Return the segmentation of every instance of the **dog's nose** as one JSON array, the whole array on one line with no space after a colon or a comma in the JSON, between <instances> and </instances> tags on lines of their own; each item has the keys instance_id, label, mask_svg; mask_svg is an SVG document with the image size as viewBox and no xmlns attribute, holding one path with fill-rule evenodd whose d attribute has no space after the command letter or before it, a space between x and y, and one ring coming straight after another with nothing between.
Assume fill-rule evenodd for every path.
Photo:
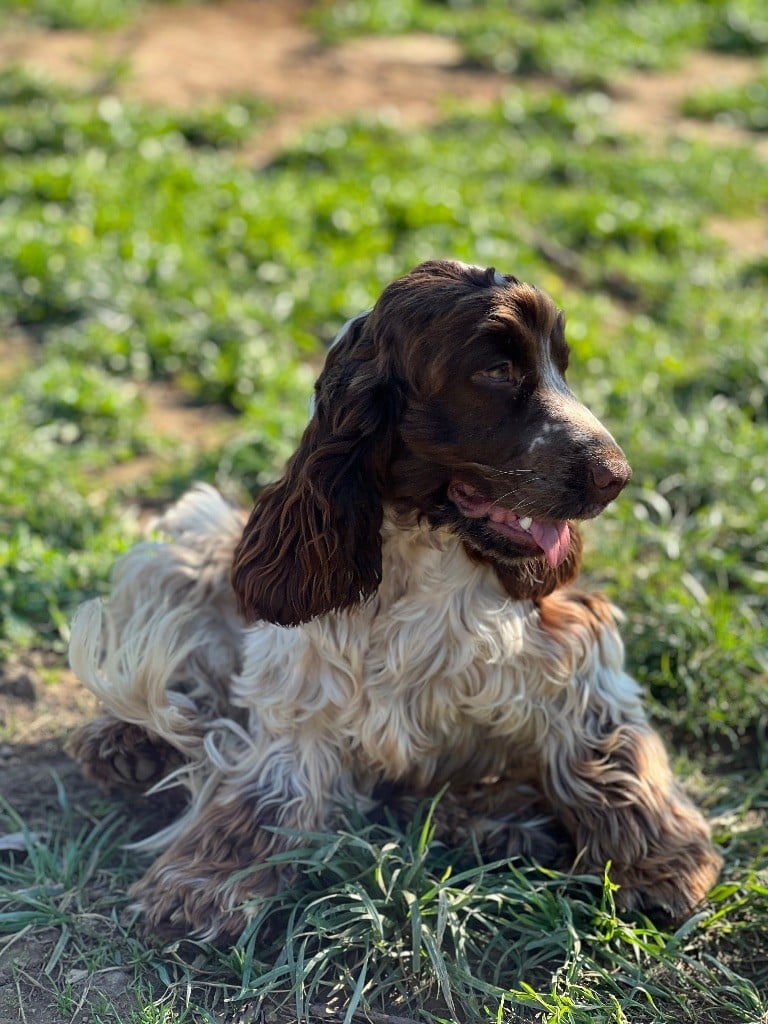
<instances>
[{"instance_id":1,"label":"dog's nose","mask_svg":"<svg viewBox=\"0 0 768 1024\"><path fill-rule=\"evenodd\" d=\"M593 498L600 503L607 503L614 500L631 478L632 472L630 466L624 458L619 456L614 456L591 465L589 472L589 483Z\"/></svg>"}]
</instances>

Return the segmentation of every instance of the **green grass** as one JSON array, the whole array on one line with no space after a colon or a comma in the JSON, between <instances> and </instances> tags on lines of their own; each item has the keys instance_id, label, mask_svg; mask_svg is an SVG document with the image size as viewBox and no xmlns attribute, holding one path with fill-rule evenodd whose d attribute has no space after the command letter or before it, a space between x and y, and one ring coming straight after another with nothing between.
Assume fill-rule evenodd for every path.
<instances>
[{"instance_id":1,"label":"green grass","mask_svg":"<svg viewBox=\"0 0 768 1024\"><path fill-rule=\"evenodd\" d=\"M768 874L765 701L768 661L765 595L768 584L768 339L765 334L767 261L731 251L708 230L712 217L758 218L768 199L766 168L752 149L681 140L649 153L646 141L611 130L606 91L515 90L486 111L449 108L433 131L407 132L386 121L359 119L318 129L257 173L236 152L271 116L267 107L248 96L215 109L179 114L76 91L12 70L0 75L0 336L25 338L18 354L0 367L0 658L64 650L71 612L83 598L104 589L112 562L138 535L132 501L156 507L202 477L245 497L273 474L296 442L322 349L347 317L371 304L385 283L424 258L442 254L495 265L548 289L567 311L574 389L608 424L630 456L636 477L614 508L587 529L587 583L601 587L623 608L629 666L649 691L651 712L676 750L679 770L712 814L727 868L707 910L674 935L616 917L606 879L565 878L518 864L486 866L448 856L420 824L406 832L353 821L338 837L305 836L301 888L272 902L234 950L144 943L121 912L142 860L119 847L131 830L132 812L72 808L62 788L58 814L39 824L27 855L0 854L0 929L12 950L35 935L52 936L39 982L71 1017L87 976L101 995L88 1003L92 1024L154 1024L255 1019L261 1003L290 1021L316 1003L340 1008L340 1021L368 1008L427 1018L574 1022L758 1021L768 992ZM668 65L694 44L757 53L765 44L763 7L748 4L570 5L531 1L524 5L418 3L337 5L324 15L327 31L427 29L457 35L475 60L506 67L513 36L525 70L594 84L628 63ZM191 404L218 403L239 417L240 437L208 452L168 440L151 425L145 383L167 381ZM135 997L129 1012L98 987L116 969L126 974ZM148 459L147 474L123 484L114 473ZM590 45L562 46L565 25L583 34ZM6 830L23 833L26 821L5 810Z\"/></svg>"},{"instance_id":2,"label":"green grass","mask_svg":"<svg viewBox=\"0 0 768 1024\"><path fill-rule=\"evenodd\" d=\"M621 69L659 69L678 61L694 47L748 54L765 52L768 42L768 22L761 0L716 0L707 4L694 0L636 2L632 0L530 0L512 5L502 0L350 0L319 6L313 20L327 39L336 41L358 33L400 33L410 31L429 31L458 39L468 63L520 75L550 75L573 86L603 83Z\"/></svg>"},{"instance_id":3,"label":"green grass","mask_svg":"<svg viewBox=\"0 0 768 1024\"><path fill-rule=\"evenodd\" d=\"M76 999L61 983L63 977L92 979L94 994L110 968L135 979L135 1004L127 1017L124 1004L108 1019L179 1024L186 1020L253 1020L263 1009L285 1021L316 1018L324 1007L349 1021L368 1011L418 1016L426 1007L437 1019L594 1022L696 1021L717 1024L758 1020L763 1007L760 989L767 983L765 933L756 932L768 917L768 889L753 872L735 883L724 881L712 894L710 908L672 934L661 933L648 921L625 922L615 914L612 884L605 878L567 876L507 862L479 866L470 852L460 861L432 839L428 810L404 832L394 826L370 825L355 819L335 836L307 835L296 854L302 878L299 888L270 900L233 948L222 951L190 941L162 947L143 943L124 912L126 886L136 875L136 865L119 844L131 832L123 812L114 810L95 825L84 827L61 791L61 819L53 836L27 836L29 855L0 864L0 934L11 936L36 928L56 929L57 937L45 965L41 984L64 1001ZM8 811L8 826L23 831L24 825ZM748 964L749 979L739 972Z\"/></svg>"},{"instance_id":4,"label":"green grass","mask_svg":"<svg viewBox=\"0 0 768 1024\"><path fill-rule=\"evenodd\" d=\"M742 85L723 88L712 87L699 90L687 97L682 106L682 111L685 115L706 120L712 120L760 133L768 131L768 65L764 64L753 80Z\"/></svg>"},{"instance_id":5,"label":"green grass","mask_svg":"<svg viewBox=\"0 0 768 1024\"><path fill-rule=\"evenodd\" d=\"M118 27L129 21L152 3L174 3L178 0L0 0L0 27L4 24L20 28L30 25L52 29L106 29Z\"/></svg>"},{"instance_id":6,"label":"green grass","mask_svg":"<svg viewBox=\"0 0 768 1024\"><path fill-rule=\"evenodd\" d=\"M605 128L606 97L530 96L519 90L483 115L456 110L431 134L406 134L386 124L357 122L317 131L256 177L219 145L200 150L163 115L85 96L62 99L37 82L37 118L29 116L30 81L21 78L4 111L30 134L25 148L8 147L0 169L0 187L6 195L0 222L0 322L34 332L38 365L7 385L18 397L3 410L7 431L20 438L24 470L8 473L11 480L36 472L42 486L60 486L57 458L67 466L65 508L84 501L92 481L78 471L96 461L123 461L157 443L141 426L140 404L126 402L130 380L175 379L195 401L224 403L240 413L256 447L245 465L243 447L232 462L233 486L256 484L289 449L303 423L312 375L303 363L351 312L369 305L387 280L436 252L500 265L549 289L568 310L575 355L573 381L586 400L613 425L637 470L635 487L604 520L592 570L629 612L630 660L682 735L710 735L731 746L757 730L765 671L758 596L766 580L768 501L763 458L768 442L761 263L740 262L707 233L708 218L717 215L757 216L768 195L763 167L749 150L715 150L702 142L677 142L663 158ZM53 576L49 615L38 594L27 618L31 630L59 625L83 590L72 579L91 560L95 531L108 528L110 512L90 510L86 529L50 523L60 505L23 512L23 494L13 501L3 542L14 622L30 601L27 579ZM56 569L57 537L67 537L66 571ZM729 715L720 707L724 674L728 676ZM88 142L70 144L71 130Z\"/></svg>"}]
</instances>

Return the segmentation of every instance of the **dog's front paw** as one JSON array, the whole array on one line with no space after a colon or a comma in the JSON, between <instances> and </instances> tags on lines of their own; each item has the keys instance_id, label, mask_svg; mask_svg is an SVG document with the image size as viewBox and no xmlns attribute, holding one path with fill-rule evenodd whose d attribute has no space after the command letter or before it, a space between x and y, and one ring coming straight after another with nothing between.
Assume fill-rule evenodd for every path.
<instances>
[{"instance_id":1,"label":"dog's front paw","mask_svg":"<svg viewBox=\"0 0 768 1024\"><path fill-rule=\"evenodd\" d=\"M679 923L690 917L703 903L708 893L717 882L723 863L722 858L706 836L701 836L673 854L664 852L629 866L617 866L610 876L620 887L616 895L617 908L625 912L641 911L662 923Z\"/></svg>"},{"instance_id":2,"label":"dog's front paw","mask_svg":"<svg viewBox=\"0 0 768 1024\"><path fill-rule=\"evenodd\" d=\"M601 874L609 863L611 879L618 884L617 907L627 911L641 910L673 922L689 917L703 901L717 880L723 861L713 845L707 823L699 809L689 799L674 778L661 738L642 723L620 723L613 728L603 727L603 735L584 748L559 759L556 751L551 764L551 777L546 780L551 801L574 838L578 869Z\"/></svg>"},{"instance_id":3,"label":"dog's front paw","mask_svg":"<svg viewBox=\"0 0 768 1024\"><path fill-rule=\"evenodd\" d=\"M166 939L183 937L214 942L232 942L238 937L265 900L273 896L292 876L292 869L286 864L273 864L266 861L274 839L273 834L244 824L244 832L238 834L233 820L222 822L216 830L207 829L205 817L175 840L129 891L134 901L132 909L141 915L144 934Z\"/></svg>"},{"instance_id":4,"label":"dog's front paw","mask_svg":"<svg viewBox=\"0 0 768 1024\"><path fill-rule=\"evenodd\" d=\"M226 944L235 941L247 925L257 901L254 893L243 907L227 897L229 887L211 879L186 877L181 873L153 866L141 880L132 887L130 895L134 898L130 910L140 917L140 928L145 937L167 941L186 938Z\"/></svg>"}]
</instances>

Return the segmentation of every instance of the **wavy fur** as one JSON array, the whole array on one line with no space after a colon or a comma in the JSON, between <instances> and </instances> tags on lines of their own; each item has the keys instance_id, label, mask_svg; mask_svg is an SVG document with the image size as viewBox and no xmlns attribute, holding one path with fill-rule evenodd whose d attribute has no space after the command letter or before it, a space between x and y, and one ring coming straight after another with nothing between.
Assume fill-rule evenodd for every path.
<instances>
[{"instance_id":1,"label":"wavy fur","mask_svg":"<svg viewBox=\"0 0 768 1024\"><path fill-rule=\"evenodd\" d=\"M371 313L355 319L327 357L311 422L282 479L263 493L247 521L207 486L190 491L158 524L167 540L133 549L116 567L109 605L88 604L72 625L71 662L79 677L102 699L107 713L73 738L72 751L101 785L133 791L182 783L190 794L185 812L149 844L161 852L133 892L150 929L212 938L236 935L262 898L291 879L289 830L332 829L344 804L371 808L383 798L407 815L416 800L448 787L437 814L440 837L459 843L471 833L491 856L524 854L562 867L574 860L597 872L610 860L623 904L685 916L703 899L720 869L704 820L673 779L662 744L647 724L637 684L626 674L614 609L601 597L566 588L578 571L582 545L572 520L596 514L623 488L630 472L613 439L566 389L563 319L546 295L497 272L446 261L426 264L388 288Z\"/></svg>"}]
</instances>

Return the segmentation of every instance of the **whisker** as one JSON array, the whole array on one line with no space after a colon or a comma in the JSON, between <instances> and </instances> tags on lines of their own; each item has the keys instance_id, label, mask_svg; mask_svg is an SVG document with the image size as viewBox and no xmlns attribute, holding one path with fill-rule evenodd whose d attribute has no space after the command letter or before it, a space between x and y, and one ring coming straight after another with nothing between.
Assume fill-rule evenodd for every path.
<instances>
[{"instance_id":1,"label":"whisker","mask_svg":"<svg viewBox=\"0 0 768 1024\"><path fill-rule=\"evenodd\" d=\"M523 468L499 469L488 466L481 467L490 475L503 476L523 474L535 474L535 470Z\"/></svg>"},{"instance_id":2,"label":"whisker","mask_svg":"<svg viewBox=\"0 0 768 1024\"><path fill-rule=\"evenodd\" d=\"M476 472L481 473L485 476L512 476L524 474L532 474L537 477L536 470L529 468L517 468L513 467L505 469L501 469L490 465L476 462L458 462L454 464L454 469L463 469Z\"/></svg>"},{"instance_id":3,"label":"whisker","mask_svg":"<svg viewBox=\"0 0 768 1024\"><path fill-rule=\"evenodd\" d=\"M527 499L515 502L508 507L508 511L522 518L529 514L533 518L545 518L560 519L564 517L557 515L552 507L544 508L533 499L529 498ZM500 496L493 502L493 506L497 504L505 498L509 497L512 492L509 492Z\"/></svg>"},{"instance_id":4,"label":"whisker","mask_svg":"<svg viewBox=\"0 0 768 1024\"><path fill-rule=\"evenodd\" d=\"M549 519L558 520L565 518L562 514L558 514L554 509L543 504L541 495L517 496L515 488L508 488L490 502L489 509L501 507L519 518ZM532 468L512 467L502 469L481 463L472 463L468 462L454 468L461 468L481 474L487 478L505 478L511 483L517 477L525 477L525 489L539 482L546 483L546 478ZM566 458L566 466L570 463Z\"/></svg>"},{"instance_id":5,"label":"whisker","mask_svg":"<svg viewBox=\"0 0 768 1024\"><path fill-rule=\"evenodd\" d=\"M492 502L490 507L496 506L506 498L510 497L514 492L510 491L500 495Z\"/></svg>"}]
</instances>

